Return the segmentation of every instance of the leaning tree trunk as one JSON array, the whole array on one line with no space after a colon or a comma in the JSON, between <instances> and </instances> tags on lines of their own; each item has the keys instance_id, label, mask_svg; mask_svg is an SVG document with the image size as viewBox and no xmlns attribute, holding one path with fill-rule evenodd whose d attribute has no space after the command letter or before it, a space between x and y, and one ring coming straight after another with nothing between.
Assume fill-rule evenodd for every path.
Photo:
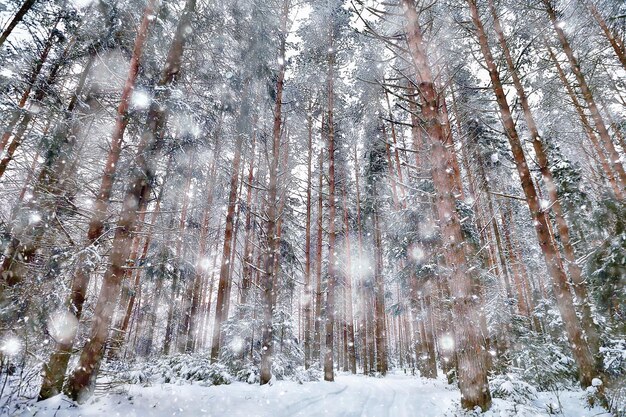
<instances>
[{"instance_id":1,"label":"leaning tree trunk","mask_svg":"<svg viewBox=\"0 0 626 417\"><path fill-rule=\"evenodd\" d=\"M553 7L553 0L542 0L545 6L549 18L552 23L558 39L569 62L571 69L575 76L583 96L586 102L595 125L601 140L609 155L609 161L615 171L617 172L620 189L624 190L626 186L626 173L621 162L620 156L614 146L603 119L597 106L591 90L581 70L580 65L563 30L558 21L556 13Z\"/></svg>"},{"instance_id":2,"label":"leaning tree trunk","mask_svg":"<svg viewBox=\"0 0 626 417\"><path fill-rule=\"evenodd\" d=\"M88 340L82 350L78 364L68 381L67 388L68 395L76 400L82 401L91 394L103 354L105 344L109 334L109 328L123 278L132 240L132 232L136 226L138 210L150 196L155 183L156 172L163 145L163 133L166 115L165 109L155 100L150 107L145 128L138 146L135 164L136 168L129 181L122 209L113 241L109 264L104 276L100 294L95 306L93 323ZM162 87L174 83L180 70L185 42L190 32L189 28L197 0L188 0L180 18L158 85ZM155 3L151 0L146 8L138 37L145 39L149 22L153 13Z\"/></svg>"},{"instance_id":3,"label":"leaning tree trunk","mask_svg":"<svg viewBox=\"0 0 626 417\"><path fill-rule=\"evenodd\" d=\"M121 143L127 123L127 116L131 96L138 73L139 65L156 0L149 0L144 12L140 27L137 32L129 71L123 91L117 113L115 126L113 132L111 146L105 165L94 213L90 219L87 237L87 246L94 244L102 233L104 225L103 221L108 208L114 175L121 150ZM56 349L44 369L44 378L39 395L40 400L45 399L57 394L61 391L72 349L77 329L65 340L58 342ZM89 281L89 271L85 266L86 260L86 249L79 257L72 281L70 297L67 304L68 312L78 320L80 319Z\"/></svg>"},{"instance_id":4,"label":"leaning tree trunk","mask_svg":"<svg viewBox=\"0 0 626 417\"><path fill-rule=\"evenodd\" d=\"M592 353L598 362L597 366L600 370L602 366L602 360L599 355L600 343L599 331L593 319L587 288L581 267L577 263L574 247L570 239L570 230L565 218L565 214L561 205L552 173L549 166L548 156L545 151L529 102L506 41L493 0L489 0L488 2L494 22L494 27L497 34L499 43L503 51L506 63L513 80L516 91L522 107L527 126L530 132L533 146L541 174L547 188L550 205L554 214L558 231L562 246L567 268L573 283L574 290L582 309L582 318L581 322Z\"/></svg>"},{"instance_id":5,"label":"leaning tree trunk","mask_svg":"<svg viewBox=\"0 0 626 417\"><path fill-rule=\"evenodd\" d=\"M540 206L540 202L521 143L503 88L498 70L490 50L488 40L478 13L478 9L475 0L468 0L473 23L476 29L482 53L486 63L505 129L507 134L528 206L534 223L540 247L544 256L549 273L553 281L553 287L557 303L572 350L580 373L579 377L582 387L588 387L598 372L596 368L592 354L577 317L565 272L555 243L550 235L547 217Z\"/></svg>"},{"instance_id":6,"label":"leaning tree trunk","mask_svg":"<svg viewBox=\"0 0 626 417\"><path fill-rule=\"evenodd\" d=\"M610 165L610 158L607 157L601 145L598 137L586 115L584 109L577 96L554 52L544 39L544 44L552 61L554 64L558 75L578 115L584 130L588 138L592 144L596 153L613 192L618 199L624 199L624 190L620 186L613 170Z\"/></svg>"},{"instance_id":7,"label":"leaning tree trunk","mask_svg":"<svg viewBox=\"0 0 626 417\"><path fill-rule=\"evenodd\" d=\"M447 264L450 269L450 284L452 295L452 305L455 323L455 344L459 385L462 395L461 404L466 409L474 409L477 405L484 411L490 407L491 399L487 379L485 357L482 351L483 342L479 327L478 306L474 305L471 282L463 242L464 241L454 195L456 185L451 164L450 150L446 146L446 137L442 123L443 117L433 79L414 2L410 0L402 0L406 22L407 42L416 73L419 77L419 94L422 101L422 114L426 122L426 129L432 148L431 154L433 162L432 176L436 192L436 202L442 238L446 243L446 252L449 258Z\"/></svg>"},{"instance_id":8,"label":"leaning tree trunk","mask_svg":"<svg viewBox=\"0 0 626 417\"><path fill-rule=\"evenodd\" d=\"M155 154L160 151L161 136L165 115L159 103L153 102L150 108L145 129L137 151L137 171L129 186L114 239L113 250L94 313L94 319L89 340L83 349L78 366L68 383L68 392L74 398L82 397L89 394L103 355L103 351L124 272L124 268L130 248L131 233L135 226L137 211L143 200L149 197L157 158ZM117 156L110 154L106 165L99 196L100 204L90 222L88 240L91 245L98 238L103 227L103 216L107 209L111 190L112 177L115 167L109 164L119 158L119 149L126 125L130 98L138 71L139 63L156 3L154 0L149 0L137 33L130 69L118 111L111 152L118 152ZM165 86L171 84L179 73L185 41L188 36L188 27L195 8L195 0L188 0L177 27L158 86ZM59 343L45 370L45 375L39 399L47 398L60 390L71 352L75 335L75 331L68 343ZM71 311L81 312L89 280L88 272L80 267L74 276L72 287Z\"/></svg>"},{"instance_id":9,"label":"leaning tree trunk","mask_svg":"<svg viewBox=\"0 0 626 417\"><path fill-rule=\"evenodd\" d=\"M619 36L610 29L607 23L600 13L596 5L591 0L581 0L584 5L589 9L592 15L602 30L605 37L606 37L623 67L626 71L626 48Z\"/></svg>"},{"instance_id":10,"label":"leaning tree trunk","mask_svg":"<svg viewBox=\"0 0 626 417\"><path fill-rule=\"evenodd\" d=\"M1 47L17 25L22 21L24 16L28 13L37 0L25 0L21 7L18 10L0 36L0 47Z\"/></svg>"},{"instance_id":11,"label":"leaning tree trunk","mask_svg":"<svg viewBox=\"0 0 626 417\"><path fill-rule=\"evenodd\" d=\"M78 98L82 93L95 56L91 55L83 70L69 104L65 111L63 120L55 129L51 143L44 155L45 161L32 188L34 195L25 206L36 208L41 213L42 221L34 225L29 225L26 230L12 227L11 240L4 253L4 259L0 268L0 272L8 287L21 282L27 273L26 264L32 260L47 229L46 225L55 215L62 193L66 186L65 181L68 177L69 171L67 161L71 158L79 128L79 116L75 113ZM12 221L13 223L22 210L23 194L18 201Z\"/></svg>"},{"instance_id":12,"label":"leaning tree trunk","mask_svg":"<svg viewBox=\"0 0 626 417\"><path fill-rule=\"evenodd\" d=\"M51 29L45 42L41 53L36 60L27 80L25 89L17 105L17 107L13 112L9 121L3 132L2 138L0 141L0 153L3 152L12 134L14 128L21 118L23 109L42 69L47 59L52 47L54 46L59 34L56 28L62 18L58 17Z\"/></svg>"}]
</instances>

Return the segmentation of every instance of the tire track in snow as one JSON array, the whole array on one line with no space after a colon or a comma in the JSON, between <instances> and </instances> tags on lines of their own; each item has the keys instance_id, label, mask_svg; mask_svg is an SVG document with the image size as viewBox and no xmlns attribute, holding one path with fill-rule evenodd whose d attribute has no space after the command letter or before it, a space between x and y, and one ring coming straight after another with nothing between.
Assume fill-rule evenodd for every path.
<instances>
[{"instance_id":1,"label":"tire track in snow","mask_svg":"<svg viewBox=\"0 0 626 417\"><path fill-rule=\"evenodd\" d=\"M364 401L360 411L357 415L356 413L355 416L365 417L366 416L367 400L365 401ZM368 385L363 385L367 390L368 391L367 398L369 401L369 399L372 395L372 387Z\"/></svg>"},{"instance_id":2,"label":"tire track in snow","mask_svg":"<svg viewBox=\"0 0 626 417\"><path fill-rule=\"evenodd\" d=\"M302 400L289 405L282 410L281 409L281 413L275 416L286 416L301 415L302 411L312 405L320 402L331 396L339 395L348 389L348 385L344 385L342 388L336 391L320 395Z\"/></svg>"},{"instance_id":3,"label":"tire track in snow","mask_svg":"<svg viewBox=\"0 0 626 417\"><path fill-rule=\"evenodd\" d=\"M413 405L409 404L410 393L404 386L401 380L391 379L386 378L382 381L393 390L394 394L392 406L389 409L389 415L395 417L406 417L418 415L413 409Z\"/></svg>"},{"instance_id":4,"label":"tire track in snow","mask_svg":"<svg viewBox=\"0 0 626 417\"><path fill-rule=\"evenodd\" d=\"M385 416L384 415L396 417L396 414L391 414L391 409L396 397L396 392L384 379L380 378L371 380L370 391L362 409L361 417ZM371 390L375 390L372 395Z\"/></svg>"}]
</instances>

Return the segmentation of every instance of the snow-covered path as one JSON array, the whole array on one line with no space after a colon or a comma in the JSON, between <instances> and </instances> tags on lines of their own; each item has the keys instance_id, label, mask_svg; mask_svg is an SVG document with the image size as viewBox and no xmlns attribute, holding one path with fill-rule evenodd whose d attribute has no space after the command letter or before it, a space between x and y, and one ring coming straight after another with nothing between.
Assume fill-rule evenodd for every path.
<instances>
[{"instance_id":1,"label":"snow-covered path","mask_svg":"<svg viewBox=\"0 0 626 417\"><path fill-rule=\"evenodd\" d=\"M276 417L299 416L392 417L426 417L455 416L460 395L459 391L441 380L434 381L393 373L385 378L368 378L361 376L339 375L335 383L315 382L300 384L288 381L278 381L272 386L261 387L238 382L230 385L215 386L158 384L150 387L128 386L126 393L111 394L93 399L79 408L60 395L31 408L19 415L26 416L88 417L96 416L149 417L179 416ZM493 409L486 415L493 416L549 416L544 404L557 401L546 394L541 394L534 409L516 408L511 403L495 399ZM563 417L602 416L602 411L597 409L589 410L582 407L581 393L566 393L562 393Z\"/></svg>"}]
</instances>

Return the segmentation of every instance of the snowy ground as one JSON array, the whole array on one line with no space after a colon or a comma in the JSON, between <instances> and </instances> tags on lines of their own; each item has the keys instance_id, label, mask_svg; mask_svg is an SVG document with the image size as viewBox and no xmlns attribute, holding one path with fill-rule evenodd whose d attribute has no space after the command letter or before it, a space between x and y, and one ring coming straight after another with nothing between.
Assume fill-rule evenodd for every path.
<instances>
[{"instance_id":1,"label":"snowy ground","mask_svg":"<svg viewBox=\"0 0 626 417\"><path fill-rule=\"evenodd\" d=\"M126 386L123 392L96 397L81 406L76 406L65 397L59 396L22 410L19 416L54 416L58 417L121 416L125 417L202 416L254 417L325 416L375 417L379 416L400 417L408 416L429 417L441 416L448 417L459 415L458 402L460 395L457 389L440 380L435 381L397 374L392 374L385 378L368 378L361 376L339 375L334 383L322 382L311 382L303 384L287 381L279 381L270 386L251 385L239 382L228 385L215 386L159 384L148 387L133 385ZM485 415L491 417L526 416L600 417L610 416L597 409L585 409L581 392L561 392L558 397L551 393L539 393L538 399L529 405L518 405L495 398L493 408ZM557 409L561 403L562 411L550 414L549 409Z\"/></svg>"}]
</instances>

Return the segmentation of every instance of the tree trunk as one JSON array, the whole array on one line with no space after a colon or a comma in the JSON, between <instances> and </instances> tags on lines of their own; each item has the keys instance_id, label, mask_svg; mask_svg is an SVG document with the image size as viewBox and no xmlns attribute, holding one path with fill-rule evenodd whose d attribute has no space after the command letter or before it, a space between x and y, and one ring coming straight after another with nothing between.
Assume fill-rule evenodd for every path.
<instances>
[{"instance_id":1,"label":"tree trunk","mask_svg":"<svg viewBox=\"0 0 626 417\"><path fill-rule=\"evenodd\" d=\"M122 210L117 225L108 266L104 276L100 294L96 303L90 336L81 353L78 365L68 381L67 392L73 399L82 401L91 394L102 358L104 347L108 337L110 324L124 274L132 240L132 232L136 226L137 210L149 196L153 186L162 145L162 137L165 120L165 110L156 101L151 104L144 131L139 142L135 163L136 170L129 180ZM154 12L155 2L151 0L147 4L137 36L129 76L123 96L123 100L118 110L118 118L114 132L114 142L120 142L127 121L125 116L128 109L130 95L137 73L140 56ZM195 9L195 0L188 0L179 21L158 85L165 86L174 82L179 72L189 25ZM90 224L90 232L98 232L101 222L101 212L95 214L95 221ZM102 202L107 202L110 191L99 194L107 198ZM103 179L103 184L112 181L112 177ZM89 234L89 238L93 239L98 237L98 235ZM105 176L109 167L108 160Z\"/></svg>"},{"instance_id":2,"label":"tree trunk","mask_svg":"<svg viewBox=\"0 0 626 417\"><path fill-rule=\"evenodd\" d=\"M621 64L626 71L626 49L624 44L617 34L613 33L600 13L596 5L592 1L586 0L581 0L584 5L589 9L592 15L596 21L599 25L614 51Z\"/></svg>"},{"instance_id":3,"label":"tree trunk","mask_svg":"<svg viewBox=\"0 0 626 417\"><path fill-rule=\"evenodd\" d=\"M451 158L446 143L446 137L441 121L443 117L421 33L418 17L413 0L403 0L408 45L416 72L419 76L419 93L422 100L422 114L426 122L426 128L432 148L431 155L433 162L432 176L436 192L436 204L442 237L445 241L446 251L449 258L447 263L451 270L449 282L451 287L454 318L455 322L455 347L458 364L459 385L462 395L461 404L463 408L471 410L478 406L485 411L491 406L491 399L487 379L487 371L483 352L483 342L479 328L479 319L472 295L472 284L468 271L459 216L456 210L454 191L456 187L453 171L450 165Z\"/></svg>"},{"instance_id":4,"label":"tree trunk","mask_svg":"<svg viewBox=\"0 0 626 417\"><path fill-rule=\"evenodd\" d=\"M503 122L512 151L526 199L535 227L539 243L547 265L548 271L553 281L553 287L557 303L576 362L579 367L581 385L585 388L591 384L591 380L597 375L597 370L590 350L577 317L565 273L562 266L558 250L549 233L549 226L548 221L542 209L521 144L509 106L505 96L499 73L490 51L487 37L479 17L477 6L474 0L468 0L473 23L476 29L482 53L486 63Z\"/></svg>"},{"instance_id":5,"label":"tree trunk","mask_svg":"<svg viewBox=\"0 0 626 417\"><path fill-rule=\"evenodd\" d=\"M64 114L64 118L55 129L53 139L45 154L45 160L37 177L36 183L32 186L34 196L28 202L27 206L36 209L41 215L42 221L27 230L17 230L13 225L11 232L11 241L4 253L4 259L0 268L0 272L9 286L22 281L27 272L26 264L30 262L39 248L43 237L47 229L48 219L55 217L59 202L60 196L65 188L65 182L70 172L66 163L71 157L79 130L79 116L74 112L78 98L82 93L95 56L91 55L84 67L73 95ZM23 198L26 191L26 183L12 217L12 224L17 218L17 214L22 211ZM51 120L49 120L43 136L47 133Z\"/></svg>"},{"instance_id":6,"label":"tree trunk","mask_svg":"<svg viewBox=\"0 0 626 417\"><path fill-rule=\"evenodd\" d=\"M311 348L312 342L312 307L311 270L311 232L312 186L312 170L313 148L313 127L312 104L309 104L307 116L308 141L307 144L308 149L307 158L307 178L306 201L305 249L304 294L303 308L304 323L304 340L305 362L305 369L309 368L311 364L312 354Z\"/></svg>"},{"instance_id":7,"label":"tree trunk","mask_svg":"<svg viewBox=\"0 0 626 417\"><path fill-rule=\"evenodd\" d=\"M18 10L0 36L0 47L1 47L17 25L21 22L23 18L30 10L37 0L25 0L21 7Z\"/></svg>"},{"instance_id":8,"label":"tree trunk","mask_svg":"<svg viewBox=\"0 0 626 417\"><path fill-rule=\"evenodd\" d=\"M554 214L558 231L564 254L568 271L573 283L574 290L582 309L582 326L588 340L591 351L598 361L597 368L602 369L602 362L599 358L600 340L598 329L593 320L588 293L581 267L577 264L574 247L570 239L570 233L557 192L557 188L551 171L549 167L549 162L523 86L518 74L504 35L493 0L488 0L489 5L494 21L494 27L508 67L521 103L525 119L530 132L534 150L542 176L547 188L550 205Z\"/></svg>"},{"instance_id":9,"label":"tree trunk","mask_svg":"<svg viewBox=\"0 0 626 417\"><path fill-rule=\"evenodd\" d=\"M274 287L276 259L280 255L276 233L276 228L279 215L278 210L278 174L282 116L282 102L286 65L285 58L286 48L287 28L290 5L290 0L283 0L283 7L281 19L281 25L278 73L276 87L276 94L272 135L272 151L270 157L269 177L266 219L267 248L263 255L264 277L261 284L263 304L262 346L260 372L260 385L268 384L272 377L273 331Z\"/></svg>"},{"instance_id":10,"label":"tree trunk","mask_svg":"<svg viewBox=\"0 0 626 417\"><path fill-rule=\"evenodd\" d=\"M0 161L0 179L5 173L9 163L13 160L15 152L21 144L30 123L36 117L36 112L31 111L27 111L19 124L11 142L7 148L5 149L14 127L21 115L21 111L25 105L31 89L36 82L37 74L39 74L52 46L49 42L52 42L59 36L55 27L50 35L29 81L29 85L24 93L12 120L4 133L0 147L0 151L6 150L5 154ZM43 105L42 100L46 97L50 87L56 83L57 75L76 42L72 41L65 48L61 56L56 59L52 64L48 75L44 81L36 87L32 102L36 105Z\"/></svg>"},{"instance_id":11,"label":"tree trunk","mask_svg":"<svg viewBox=\"0 0 626 417\"><path fill-rule=\"evenodd\" d=\"M336 250L335 243L336 239L335 230L336 205L335 198L335 142L334 119L334 72L335 58L333 50L334 41L331 27L331 34L329 40L328 70L327 83L328 105L328 117L327 121L328 129L328 143L329 165L328 175L329 181L328 206L329 219L328 234L328 270L326 306L326 342L324 360L324 380L329 381L334 381L334 363L333 359L334 341L335 303L335 289L337 282L336 269Z\"/></svg>"},{"instance_id":12,"label":"tree trunk","mask_svg":"<svg viewBox=\"0 0 626 417\"><path fill-rule=\"evenodd\" d=\"M374 267L374 286L375 334L376 360L376 371L384 376L388 370L387 333L385 306L385 289L383 271L382 225L380 223L379 207L374 207L372 217L374 233L375 266Z\"/></svg>"},{"instance_id":13,"label":"tree trunk","mask_svg":"<svg viewBox=\"0 0 626 417\"><path fill-rule=\"evenodd\" d=\"M165 184L169 176L172 159L170 156L163 180L159 190L142 250L140 256L138 252L141 241L140 236L136 236L130 259L134 267L138 269L129 275L134 277L131 290L130 283L125 283L119 305L124 314L120 314L113 328L109 350L111 357L118 357L127 332L135 302L140 286L140 281L142 273L140 266L142 262L146 258L153 235L154 229L159 215L165 189ZM138 228L136 234L140 232L139 226L144 220L146 207L141 207L139 213Z\"/></svg>"},{"instance_id":14,"label":"tree trunk","mask_svg":"<svg viewBox=\"0 0 626 417\"><path fill-rule=\"evenodd\" d=\"M222 331L221 327L223 322L227 318L226 311L228 287L230 286L230 261L233 242L233 236L238 185L238 181L241 162L241 153L244 137L244 132L238 131L235 143L232 171L230 181L228 204L224 235L221 263L216 303L216 308L211 351L211 361L216 362L219 358L221 345ZM239 118L243 119L248 117L246 104L244 104L240 111ZM247 90L249 86L243 86Z\"/></svg>"},{"instance_id":15,"label":"tree trunk","mask_svg":"<svg viewBox=\"0 0 626 417\"><path fill-rule=\"evenodd\" d=\"M547 13L553 26L563 50L567 57L572 71L576 77L580 89L584 98L587 103L590 113L603 144L609 155L609 162L618 175L618 182L620 190L624 190L626 186L626 173L620 161L620 157L614 146L608 131L597 106L592 93L581 70L579 63L563 30L559 24L555 11L552 4L553 0L542 0L546 8Z\"/></svg>"},{"instance_id":16,"label":"tree trunk","mask_svg":"<svg viewBox=\"0 0 626 417\"><path fill-rule=\"evenodd\" d=\"M184 263L184 253L182 243L186 235L186 230L187 214L189 207L191 183L192 182L195 153L189 160L189 165L182 197L181 215L178 221L178 234L174 234L176 240L174 253L178 268L172 279L171 292L169 301L166 328L163 347L163 352L165 355L173 353L176 349L176 344L172 349L172 344L176 338L175 329L175 321L179 314L176 314L175 309L178 304L177 299L180 288L181 277L183 272L181 267ZM184 305L187 301L183 294L182 300L183 304L180 312L185 312Z\"/></svg>"},{"instance_id":17,"label":"tree trunk","mask_svg":"<svg viewBox=\"0 0 626 417\"><path fill-rule=\"evenodd\" d=\"M142 20L137 32L129 71L122 94L112 138L111 148L108 155L96 204L95 211L89 223L89 229L87 235L87 246L95 243L102 233L104 216L108 207L112 185L112 179L121 148L121 142L126 125L129 102L138 72L139 64L156 0L149 0L143 14ZM44 377L39 395L40 400L47 399L61 391L76 334L76 328L66 340L58 342L56 349L44 369ZM89 282L89 276L90 272L84 265L86 261L86 253L79 255L78 265L72 279L71 294L67 304L68 312L79 321L81 316ZM90 381L86 380L78 384L75 394L87 388ZM90 365L89 373L95 370L96 363L98 363L103 352L97 352L99 356ZM113 271L109 279L115 282L123 277L114 274L121 271ZM102 327L103 323L95 321L93 328ZM102 305L99 313L108 313L107 309ZM114 295L109 291L102 291L102 295ZM112 312L106 317L105 321L111 321ZM108 334L108 322L105 330ZM116 299L109 302L114 303Z\"/></svg>"},{"instance_id":18,"label":"tree trunk","mask_svg":"<svg viewBox=\"0 0 626 417\"><path fill-rule=\"evenodd\" d=\"M557 69L557 73L562 83L566 89L568 95L574 106L586 134L593 146L598 156L603 170L616 197L619 199L624 199L624 193L619 185L614 172L610 165L610 162L600 144L599 140L586 115L583 107L579 101L573 88L569 81L556 56L552 49L547 42L543 42L546 48L552 61Z\"/></svg>"},{"instance_id":19,"label":"tree trunk","mask_svg":"<svg viewBox=\"0 0 626 417\"><path fill-rule=\"evenodd\" d=\"M344 237L346 248L346 274L345 278L346 282L345 287L346 322L348 359L349 369L352 374L356 374L356 350L355 341L354 318L353 308L352 285L352 271L350 235L349 220L348 216L346 192L345 186L342 188L343 198L344 221L345 233Z\"/></svg>"},{"instance_id":20,"label":"tree trunk","mask_svg":"<svg viewBox=\"0 0 626 417\"><path fill-rule=\"evenodd\" d=\"M363 373L367 375L369 371L368 353L367 318L367 290L363 278L364 273L363 268L363 251L362 234L361 211L361 205L359 181L360 174L358 160L357 148L355 143L354 150L355 180L356 206L356 212L358 247L358 263L356 267L359 279L358 292L361 298L360 303L360 314L361 321L359 325L361 338L362 350Z\"/></svg>"},{"instance_id":21,"label":"tree trunk","mask_svg":"<svg viewBox=\"0 0 626 417\"><path fill-rule=\"evenodd\" d=\"M2 137L0 141L0 154L3 152L10 138L14 128L19 121L22 115L22 111L32 90L53 46L54 46L59 34L56 28L62 17L58 16L45 42L41 53L35 62L32 70L27 80L25 89L17 105L17 109L14 110L8 124L4 129Z\"/></svg>"},{"instance_id":22,"label":"tree trunk","mask_svg":"<svg viewBox=\"0 0 626 417\"><path fill-rule=\"evenodd\" d=\"M321 347L322 296L322 267L323 235L323 181L324 173L323 169L324 153L324 148L320 147L319 164L318 202L317 221L317 231L316 254L316 278L315 301L314 330L313 358L315 362L320 363ZM322 119L322 126L324 124Z\"/></svg>"}]
</instances>

